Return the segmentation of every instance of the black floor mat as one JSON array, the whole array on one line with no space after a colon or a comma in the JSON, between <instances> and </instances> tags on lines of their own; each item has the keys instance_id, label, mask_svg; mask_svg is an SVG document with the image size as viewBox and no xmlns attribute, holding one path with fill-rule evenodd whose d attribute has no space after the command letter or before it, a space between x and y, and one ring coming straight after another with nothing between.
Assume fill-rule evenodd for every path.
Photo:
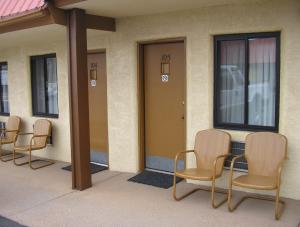
<instances>
[{"instance_id":1,"label":"black floor mat","mask_svg":"<svg viewBox=\"0 0 300 227\"><path fill-rule=\"evenodd\" d=\"M108 167L98 165L91 163L90 162L91 174L99 173L97 172L103 171L108 169ZM61 168L64 170L70 171L72 170L72 166L70 165L65 167Z\"/></svg>"},{"instance_id":2,"label":"black floor mat","mask_svg":"<svg viewBox=\"0 0 300 227\"><path fill-rule=\"evenodd\" d=\"M171 188L169 187L173 186L173 175L166 174L157 172L149 171L145 170L139 174L129 179L128 181L149 185L166 189ZM177 183L184 179L180 178L177 177L176 181Z\"/></svg>"},{"instance_id":3,"label":"black floor mat","mask_svg":"<svg viewBox=\"0 0 300 227\"><path fill-rule=\"evenodd\" d=\"M20 224L16 222L1 216L0 217L0 227L25 227L25 226Z\"/></svg>"}]
</instances>

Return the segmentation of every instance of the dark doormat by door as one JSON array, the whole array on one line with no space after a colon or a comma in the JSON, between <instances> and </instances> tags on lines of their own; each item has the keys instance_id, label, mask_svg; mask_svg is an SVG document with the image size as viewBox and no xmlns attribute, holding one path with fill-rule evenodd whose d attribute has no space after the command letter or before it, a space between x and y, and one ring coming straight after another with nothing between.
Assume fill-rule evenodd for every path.
<instances>
[{"instance_id":1,"label":"dark doormat by door","mask_svg":"<svg viewBox=\"0 0 300 227\"><path fill-rule=\"evenodd\" d=\"M90 163L91 173L92 174L99 173L97 172L103 171L108 169L108 167L94 164L95 163ZM72 166L70 165L62 168L63 170L72 171Z\"/></svg>"},{"instance_id":2,"label":"dark doormat by door","mask_svg":"<svg viewBox=\"0 0 300 227\"><path fill-rule=\"evenodd\" d=\"M173 186L173 175L156 172L144 170L144 171L133 177L128 180L129 181L133 182L138 183L149 185L156 187L167 189ZM176 183L178 183L184 179L180 178L177 177L176 179Z\"/></svg>"},{"instance_id":3,"label":"dark doormat by door","mask_svg":"<svg viewBox=\"0 0 300 227\"><path fill-rule=\"evenodd\" d=\"M0 216L0 227L25 227L25 226L18 223L7 218Z\"/></svg>"}]
</instances>

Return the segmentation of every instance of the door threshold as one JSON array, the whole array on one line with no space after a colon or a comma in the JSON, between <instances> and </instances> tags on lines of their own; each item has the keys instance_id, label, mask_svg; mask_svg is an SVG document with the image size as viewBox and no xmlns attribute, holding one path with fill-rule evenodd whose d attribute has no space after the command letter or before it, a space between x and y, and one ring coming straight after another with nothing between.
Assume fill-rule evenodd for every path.
<instances>
[{"instance_id":1,"label":"door threshold","mask_svg":"<svg viewBox=\"0 0 300 227\"><path fill-rule=\"evenodd\" d=\"M166 171L153 169L149 168L145 168L145 170L155 172L166 174L170 175L174 175L174 173Z\"/></svg>"},{"instance_id":2,"label":"door threshold","mask_svg":"<svg viewBox=\"0 0 300 227\"><path fill-rule=\"evenodd\" d=\"M108 165L107 164L103 164L94 162L89 162L91 163L99 166L108 167Z\"/></svg>"}]
</instances>

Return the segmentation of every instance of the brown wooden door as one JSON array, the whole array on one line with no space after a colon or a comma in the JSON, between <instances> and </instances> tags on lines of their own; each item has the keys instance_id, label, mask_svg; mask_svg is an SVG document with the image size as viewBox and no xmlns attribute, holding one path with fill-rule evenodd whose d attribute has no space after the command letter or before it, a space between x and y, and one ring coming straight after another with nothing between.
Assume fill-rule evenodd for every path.
<instances>
[{"instance_id":1,"label":"brown wooden door","mask_svg":"<svg viewBox=\"0 0 300 227\"><path fill-rule=\"evenodd\" d=\"M183 42L177 42L175 43L149 44L144 46L144 60L145 118L145 142L146 168L155 169L164 171L173 172L173 163L176 153L184 150L185 146L185 97L185 51ZM165 76L163 71L170 72ZM169 64L162 66L162 62Z\"/></svg>"},{"instance_id":2,"label":"brown wooden door","mask_svg":"<svg viewBox=\"0 0 300 227\"><path fill-rule=\"evenodd\" d=\"M88 54L88 63L89 85L89 108L90 130L90 139L91 157L91 161L103 164L108 164L108 133L107 110L107 86L106 63L106 53L98 53L96 54Z\"/></svg>"}]
</instances>

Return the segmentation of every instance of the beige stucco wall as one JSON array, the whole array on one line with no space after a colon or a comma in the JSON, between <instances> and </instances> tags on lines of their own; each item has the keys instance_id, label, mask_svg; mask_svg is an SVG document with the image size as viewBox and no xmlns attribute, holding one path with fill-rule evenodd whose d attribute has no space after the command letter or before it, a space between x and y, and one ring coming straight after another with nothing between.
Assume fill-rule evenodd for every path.
<instances>
[{"instance_id":1,"label":"beige stucco wall","mask_svg":"<svg viewBox=\"0 0 300 227\"><path fill-rule=\"evenodd\" d=\"M40 117L32 117L31 87L30 64L30 56L46 54L52 53L56 53L57 57L58 87L58 97L59 117L58 119L50 118L53 124L53 145L48 146L44 151L36 151L32 154L39 156L69 162L71 161L70 136L69 106L68 85L68 70L66 50L66 44L63 40L58 42L49 42L46 44L37 45L32 43L18 46L16 42L16 47L12 49L1 50L0 58L0 62L4 61L8 62L8 73L9 97L10 115L19 115L22 119L21 131L26 132L32 132L32 126L35 120ZM0 121L6 121L7 117L0 117ZM19 142L26 142L27 139L23 138Z\"/></svg>"},{"instance_id":2,"label":"beige stucco wall","mask_svg":"<svg viewBox=\"0 0 300 227\"><path fill-rule=\"evenodd\" d=\"M278 0L268 1L263 0L258 3L212 7L182 12L117 19L117 32L112 34L94 33L88 37L88 49L106 49L107 59L109 154L109 162L111 170L130 172L137 172L139 164L138 151L137 57L137 42L141 41L177 37L187 37L187 135L187 149L192 149L196 131L213 127L213 44L212 39L213 35L218 34L278 31L282 31L281 53L280 133L285 134L289 140L289 158L285 164L283 179L282 195L291 198L300 199L300 146L299 142L300 134L300 128L297 123L300 117L299 99L300 95L300 82L299 78L300 66L300 2L296 0L282 1ZM9 72L9 97L11 109L11 113L21 115L25 119L27 128L31 125L35 118L31 117L30 77L28 65L28 56L43 53L56 52L58 57L59 110L60 116L58 120L53 120L55 129L54 139L55 147L47 149L47 156L66 161L70 161L69 117L67 66L66 49L65 40L42 47L33 45L21 48L11 49L0 53L0 59L16 64ZM235 141L243 141L248 132L229 131ZM226 187L226 172L223 179L217 184L221 187ZM189 165L194 164L190 158Z\"/></svg>"},{"instance_id":3,"label":"beige stucco wall","mask_svg":"<svg viewBox=\"0 0 300 227\"><path fill-rule=\"evenodd\" d=\"M101 36L89 40L89 48L107 48L108 78L108 99L110 168L114 170L134 172L138 171L138 134L137 79L137 42L141 41L175 37L187 37L187 149L193 148L194 136L198 130L209 128L213 126L213 44L212 39L213 35L218 34L278 31L282 31L281 52L280 132L286 135L289 140L289 158L285 165L283 179L282 196L300 199L300 178L298 174L300 170L300 146L299 142L300 134L300 128L297 123L300 115L299 99L300 95L300 82L299 78L300 66L300 15L300 1L263 1L259 3L243 5L221 6L182 12L121 19L117 20L117 32L108 36ZM248 132L229 131L235 141L243 141ZM226 176L217 184L223 188L226 184Z\"/></svg>"}]
</instances>

